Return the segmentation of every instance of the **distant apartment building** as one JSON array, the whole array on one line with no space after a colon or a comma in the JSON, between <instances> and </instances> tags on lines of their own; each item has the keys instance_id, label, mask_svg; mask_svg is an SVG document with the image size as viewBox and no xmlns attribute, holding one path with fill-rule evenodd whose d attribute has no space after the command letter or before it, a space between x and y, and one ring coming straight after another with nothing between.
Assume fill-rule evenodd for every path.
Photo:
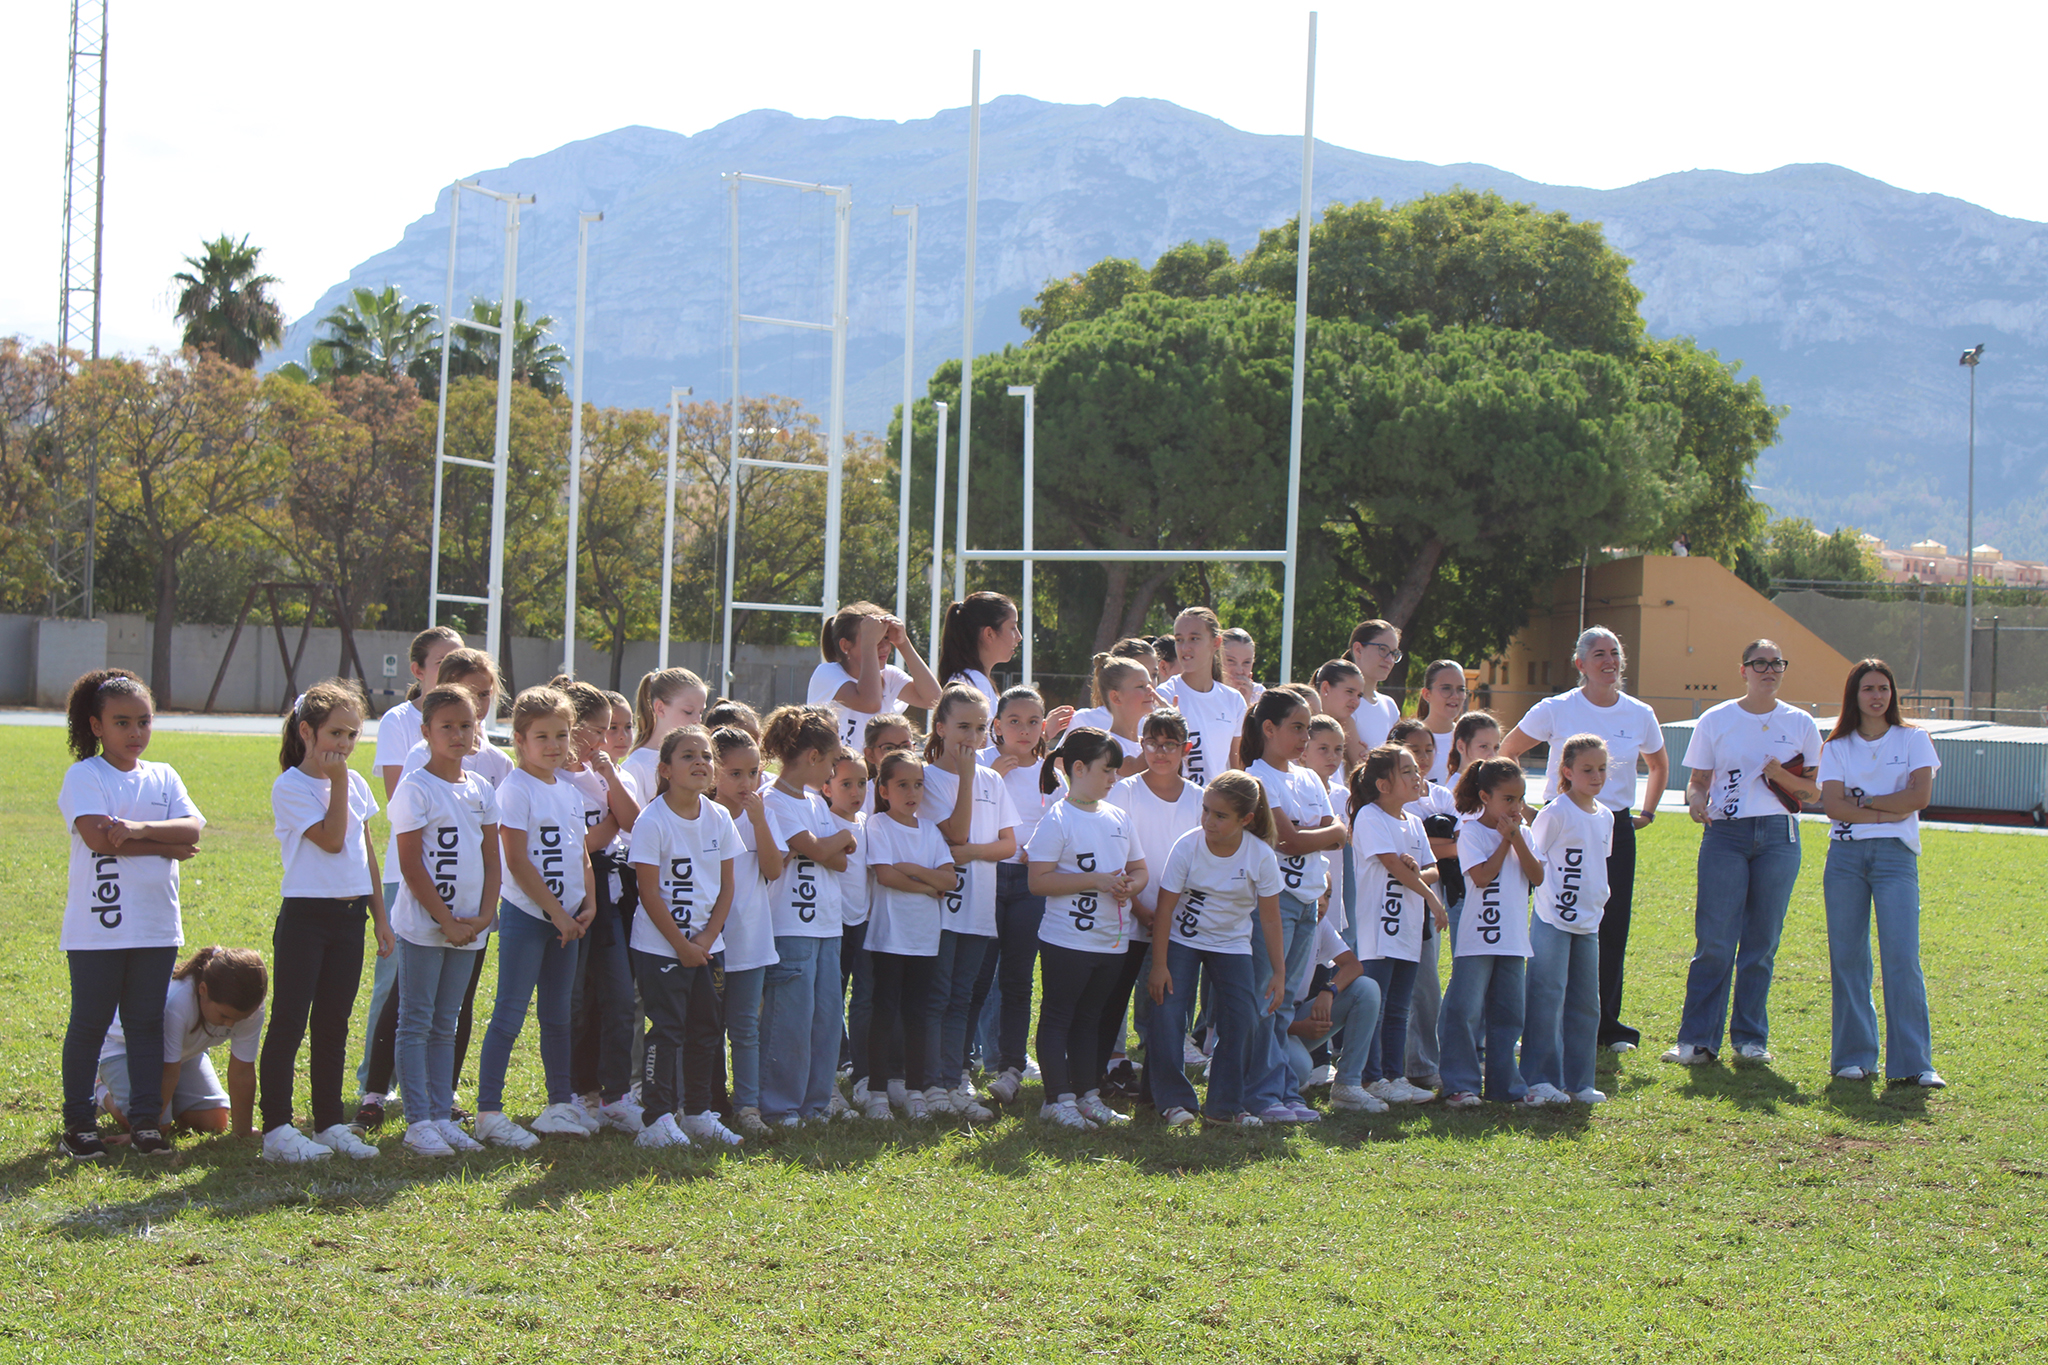
<instances>
[{"instance_id":1,"label":"distant apartment building","mask_svg":"<svg viewBox=\"0 0 2048 1365\"><path fill-rule=\"evenodd\" d=\"M1944 543L1931 540L1916 541L1901 551L1890 548L1883 540L1867 535L1862 540L1879 561L1884 579L1901 583L1962 584L1966 573L1966 558L1952 553ZM2048 562L2007 558L1995 546L1981 545L1974 549L1975 572L1979 582L2007 586L2048 586Z\"/></svg>"}]
</instances>

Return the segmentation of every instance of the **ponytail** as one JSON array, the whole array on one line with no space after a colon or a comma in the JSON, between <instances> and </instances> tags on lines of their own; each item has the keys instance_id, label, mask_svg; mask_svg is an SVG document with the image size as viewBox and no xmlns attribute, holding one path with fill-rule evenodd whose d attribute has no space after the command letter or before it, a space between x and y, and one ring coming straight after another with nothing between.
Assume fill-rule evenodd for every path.
<instances>
[{"instance_id":1,"label":"ponytail","mask_svg":"<svg viewBox=\"0 0 2048 1365\"><path fill-rule=\"evenodd\" d=\"M1456 774L1465 767L1464 750L1476 735L1488 729L1498 732L1500 727L1496 719L1483 709L1464 713L1453 728L1447 760L1447 771Z\"/></svg>"},{"instance_id":2,"label":"ponytail","mask_svg":"<svg viewBox=\"0 0 2048 1365\"><path fill-rule=\"evenodd\" d=\"M636 691L634 705L634 742L636 747L645 747L658 737L653 732L653 707L656 702L666 703L685 688L695 687L709 696L709 689L702 679L692 671L681 667L673 667L650 672L643 676Z\"/></svg>"},{"instance_id":3,"label":"ponytail","mask_svg":"<svg viewBox=\"0 0 2048 1365\"><path fill-rule=\"evenodd\" d=\"M971 671L986 672L981 657L981 635L984 630L1000 628L1005 621L1017 615L1017 606L1006 596L997 592L977 591L947 606L936 648L935 675L943 685Z\"/></svg>"},{"instance_id":4,"label":"ponytail","mask_svg":"<svg viewBox=\"0 0 2048 1365\"><path fill-rule=\"evenodd\" d=\"M1427 693L1435 678L1441 673L1448 671L1456 671L1462 679L1464 670L1461 662L1449 659L1440 659L1429 664L1424 671L1422 685L1415 718L1422 720L1429 720L1431 713L1430 704Z\"/></svg>"},{"instance_id":5,"label":"ponytail","mask_svg":"<svg viewBox=\"0 0 2048 1365\"><path fill-rule=\"evenodd\" d=\"M436 646L442 644L458 649L464 646L463 637L449 626L435 625L422 630L413 637L409 649L409 660L414 668L423 670ZM416 676L405 694L406 701L416 701L425 689Z\"/></svg>"},{"instance_id":6,"label":"ponytail","mask_svg":"<svg viewBox=\"0 0 2048 1365\"><path fill-rule=\"evenodd\" d=\"M1397 773L1401 758L1413 758L1404 747L1390 742L1375 747L1353 771L1349 783L1348 819L1355 820L1360 810L1379 801L1379 783L1392 780Z\"/></svg>"},{"instance_id":7,"label":"ponytail","mask_svg":"<svg viewBox=\"0 0 2048 1365\"><path fill-rule=\"evenodd\" d=\"M99 754L101 745L90 724L103 714L105 704L115 696L137 697L154 709L153 698L149 689L136 674L124 669L108 668L87 672L74 682L67 700L68 746L76 759L83 761Z\"/></svg>"},{"instance_id":8,"label":"ponytail","mask_svg":"<svg viewBox=\"0 0 2048 1365\"><path fill-rule=\"evenodd\" d=\"M284 722L279 759L281 773L300 766L305 760L308 748L300 730L302 722L317 733L335 709L346 705L355 709L359 722L368 715L367 699L359 683L353 679L331 678L315 684L297 698Z\"/></svg>"},{"instance_id":9,"label":"ponytail","mask_svg":"<svg viewBox=\"0 0 2048 1365\"><path fill-rule=\"evenodd\" d=\"M1297 709L1314 710L1305 704L1299 695L1289 689L1277 687L1264 692L1258 701L1246 714L1241 731L1239 755L1241 767L1248 770L1250 764L1263 758L1265 742L1264 724L1284 722Z\"/></svg>"},{"instance_id":10,"label":"ponytail","mask_svg":"<svg viewBox=\"0 0 2048 1365\"><path fill-rule=\"evenodd\" d=\"M1058 788L1055 764L1064 762L1070 770L1074 763L1086 765L1109 755L1115 768L1120 768L1124 760L1124 752L1117 738L1104 729L1085 727L1069 727L1041 765L1040 786L1041 794L1051 794Z\"/></svg>"},{"instance_id":11,"label":"ponytail","mask_svg":"<svg viewBox=\"0 0 2048 1365\"><path fill-rule=\"evenodd\" d=\"M1206 791L1217 795L1227 802L1239 818L1250 817L1246 829L1270 846L1276 843L1277 828L1263 785L1245 771L1229 770L1218 776L1208 784Z\"/></svg>"},{"instance_id":12,"label":"ponytail","mask_svg":"<svg viewBox=\"0 0 2048 1365\"><path fill-rule=\"evenodd\" d=\"M659 762L664 768L671 763L674 751L682 740L689 737L700 738L716 752L711 735L700 725L682 725L673 729L664 737L659 753ZM671 784L667 777L659 777L653 798L659 798L665 795Z\"/></svg>"},{"instance_id":13,"label":"ponytail","mask_svg":"<svg viewBox=\"0 0 2048 1365\"><path fill-rule=\"evenodd\" d=\"M923 759L928 764L938 762L943 756L945 741L940 729L953 711L962 706L980 706L986 714L987 699L978 687L963 682L947 685L931 712L930 731L925 741Z\"/></svg>"},{"instance_id":14,"label":"ponytail","mask_svg":"<svg viewBox=\"0 0 2048 1365\"><path fill-rule=\"evenodd\" d=\"M1521 768L1515 761L1496 757L1471 765L1457 781L1454 797L1456 809L1463 814L1474 814L1482 808L1482 797L1492 792L1509 780L1522 780Z\"/></svg>"},{"instance_id":15,"label":"ponytail","mask_svg":"<svg viewBox=\"0 0 2048 1365\"><path fill-rule=\"evenodd\" d=\"M921 771L924 765L914 754L903 750L892 750L884 755L877 769L875 780L874 803L877 814L886 813L890 810L886 789L895 772L906 766L915 767Z\"/></svg>"}]
</instances>

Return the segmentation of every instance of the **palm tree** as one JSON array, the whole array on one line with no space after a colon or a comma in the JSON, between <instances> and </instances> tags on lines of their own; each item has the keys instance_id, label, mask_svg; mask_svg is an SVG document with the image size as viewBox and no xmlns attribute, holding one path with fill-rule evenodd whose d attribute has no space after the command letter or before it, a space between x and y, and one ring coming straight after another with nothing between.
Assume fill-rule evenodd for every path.
<instances>
[{"instance_id":1,"label":"palm tree","mask_svg":"<svg viewBox=\"0 0 2048 1365\"><path fill-rule=\"evenodd\" d=\"M395 286L387 285L381 292L362 287L351 290L350 299L334 309L317 324L325 331L311 346L308 359L313 372L322 379L373 372L393 379L409 373L439 345L437 310L429 303L410 304Z\"/></svg>"},{"instance_id":2,"label":"palm tree","mask_svg":"<svg viewBox=\"0 0 2048 1365\"><path fill-rule=\"evenodd\" d=\"M224 235L203 244L203 256L184 258L191 270L174 274L173 284L180 290L174 314L186 323L182 341L187 348L211 350L238 367L253 370L264 346L280 344L283 334L283 315L268 291L278 282L273 276L256 273L262 249L250 247L246 236L238 242Z\"/></svg>"},{"instance_id":3,"label":"palm tree","mask_svg":"<svg viewBox=\"0 0 2048 1365\"><path fill-rule=\"evenodd\" d=\"M556 320L544 314L529 323L526 319L527 301L515 300L512 366L514 382L525 382L551 397L562 392L561 373L569 359L561 347L546 339ZM450 369L451 377L476 374L496 378L499 356L499 334L458 326L454 329ZM469 318L495 328L501 324L502 304L482 299L472 299Z\"/></svg>"}]
</instances>

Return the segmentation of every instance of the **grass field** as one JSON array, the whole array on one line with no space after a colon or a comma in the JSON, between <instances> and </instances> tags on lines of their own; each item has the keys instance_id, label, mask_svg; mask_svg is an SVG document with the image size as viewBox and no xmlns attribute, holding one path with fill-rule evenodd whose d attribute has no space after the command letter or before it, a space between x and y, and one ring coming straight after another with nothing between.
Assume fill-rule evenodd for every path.
<instances>
[{"instance_id":1,"label":"grass field","mask_svg":"<svg viewBox=\"0 0 2048 1365\"><path fill-rule=\"evenodd\" d=\"M1827 1076L1828 978L1820 899L1821 827L1810 826L1773 995L1775 1067L1678 1069L1654 1061L1674 1029L1690 935L1693 828L1661 819L1643 839L1629 1009L1647 1044L1602 1081L1615 1099L1589 1113L1412 1110L1287 1130L1166 1132L1142 1120L1112 1135L1054 1135L1013 1116L977 1130L855 1124L749 1143L735 1155L641 1152L619 1137L436 1162L407 1156L388 1130L378 1161L280 1169L259 1161L254 1141L182 1138L174 1158L75 1165L56 1157L57 1061L68 1001L57 939L67 845L53 800L65 760L58 730L0 729L0 1079L0 1361L177 1360L827 1360L1793 1361L2048 1360L2048 1162L2042 1062L2048 1047L2048 844L2034 838L1933 832L1926 837L1924 945L1943 1093L1834 1082ZM184 871L187 940L267 947L278 873L267 799L275 741L160 734L149 755L176 765L211 822L204 850ZM541 1098L531 1025L516 1056L507 1107L530 1117Z\"/></svg>"}]
</instances>

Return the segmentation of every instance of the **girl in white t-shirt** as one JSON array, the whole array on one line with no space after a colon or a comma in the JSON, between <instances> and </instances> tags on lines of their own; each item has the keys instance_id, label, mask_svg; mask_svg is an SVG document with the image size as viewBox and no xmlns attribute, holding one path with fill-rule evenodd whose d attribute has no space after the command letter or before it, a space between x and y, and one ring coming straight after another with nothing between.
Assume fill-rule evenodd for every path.
<instances>
[{"instance_id":1,"label":"girl in white t-shirt","mask_svg":"<svg viewBox=\"0 0 2048 1365\"><path fill-rule=\"evenodd\" d=\"M632 776L640 793L651 793L658 784L659 751L667 735L680 726L700 724L711 694L706 683L689 668L671 667L645 673L636 689L633 714L635 748L621 765Z\"/></svg>"},{"instance_id":2,"label":"girl in white t-shirt","mask_svg":"<svg viewBox=\"0 0 2048 1365\"><path fill-rule=\"evenodd\" d=\"M991 677L995 666L1012 661L1023 638L1016 606L1005 594L988 591L978 591L946 606L938 646L934 672L943 687L963 682L979 691L991 713L1000 699Z\"/></svg>"},{"instance_id":3,"label":"girl in white t-shirt","mask_svg":"<svg viewBox=\"0 0 2048 1365\"><path fill-rule=\"evenodd\" d=\"M1464 710L1469 692L1462 664L1456 660L1440 659L1425 667L1415 718L1425 724L1434 738L1433 761L1425 771L1425 780L1448 789L1455 786L1459 773L1449 766L1452 733Z\"/></svg>"},{"instance_id":4,"label":"girl in white t-shirt","mask_svg":"<svg viewBox=\"0 0 2048 1365\"><path fill-rule=\"evenodd\" d=\"M1261 934L1268 963L1284 964L1278 898L1282 884L1278 860L1272 846L1276 828L1262 786L1245 772L1220 773L1203 791L1201 827L1177 840L1160 875L1148 991L1154 1004L1147 1056L1161 1060L1149 1068L1153 1096L1163 1123L1176 1128L1194 1123L1197 1098L1183 1068L1172 1061L1183 1055L1199 975L1208 979L1217 1039L1201 1116L1219 1124L1256 1127L1263 1121L1243 1109L1244 1051L1258 1034L1258 1020L1284 1007L1290 997L1283 967L1276 967L1264 982L1252 981L1251 935Z\"/></svg>"},{"instance_id":5,"label":"girl in white t-shirt","mask_svg":"<svg viewBox=\"0 0 2048 1365\"><path fill-rule=\"evenodd\" d=\"M939 901L958 885L945 837L936 823L920 815L924 790L924 765L911 754L895 750L884 757L876 777L876 812L866 824L868 864L871 878L867 947L873 974L873 1006L867 1049L871 1080L864 1113L871 1120L889 1120L892 1101L914 1120L928 1117L924 1094L929 1083L926 1020L931 1006L931 971L939 949L943 911Z\"/></svg>"},{"instance_id":6,"label":"girl in white t-shirt","mask_svg":"<svg viewBox=\"0 0 2048 1365\"><path fill-rule=\"evenodd\" d=\"M581 792L561 772L572 752L574 713L567 695L549 685L523 690L514 701L512 725L518 768L498 787L499 829L505 884L501 915L496 996L481 1052L476 1137L489 1144L521 1150L536 1146L539 1135L586 1138L600 1127L597 1117L572 1103L570 1012L576 974L582 960L581 942L594 917L593 872L583 837L586 829ZM547 1102L528 1130L502 1112L504 1077L530 1003L535 1005Z\"/></svg>"},{"instance_id":7,"label":"girl in white t-shirt","mask_svg":"<svg viewBox=\"0 0 2048 1365\"><path fill-rule=\"evenodd\" d=\"M1876 1074L1879 1038L1871 993L1870 925L1875 920L1882 962L1886 1023L1884 1057L1886 1078L1932 1089L1946 1084L1933 1067L1926 989L1919 959L1919 813L1929 802L1940 761L1926 732L1901 720L1893 672L1882 660L1859 661L1846 680L1841 712L1823 749L1819 774L1831 830L1823 884L1833 992L1831 1069L1839 1080L1862 1081Z\"/></svg>"},{"instance_id":8,"label":"girl in white t-shirt","mask_svg":"<svg viewBox=\"0 0 2048 1365\"><path fill-rule=\"evenodd\" d=\"M1040 924L1046 900L1030 891L1025 847L1052 798L1040 790L1040 767L1045 751L1046 713L1042 696L1033 688L1022 685L1005 690L998 703L991 729L992 746L982 751L977 762L999 774L1008 793L1016 820L1017 851L996 866L996 944L984 957L969 1015L975 1026L985 1073L993 1074L987 1092L1003 1104L1015 1102L1029 1064L1025 1046L1031 1017Z\"/></svg>"},{"instance_id":9,"label":"girl in white t-shirt","mask_svg":"<svg viewBox=\"0 0 2048 1365\"><path fill-rule=\"evenodd\" d=\"M1609 775L1610 754L1602 737L1578 733L1559 744L1558 793L1534 819L1528 839L1544 870L1536 886L1536 914L1528 929L1531 943L1521 1067L1532 1102L1597 1104L1607 1097L1594 1086L1601 1008L1601 928L1609 892L1607 870L1616 824L1612 813L1598 799Z\"/></svg>"},{"instance_id":10,"label":"girl in white t-shirt","mask_svg":"<svg viewBox=\"0 0 2048 1365\"><path fill-rule=\"evenodd\" d=\"M323 1159L337 1152L359 1159L375 1157L378 1150L357 1137L345 1121L341 1087L350 1019L362 972L364 921L371 924L379 958L389 958L395 947L374 850L370 849L364 822L380 808L365 778L348 768L368 704L355 680L335 678L314 685L297 699L284 724L279 773L270 796L283 865L281 901L273 933L272 971L275 991L262 1050L263 1157L287 1163ZM311 1137L293 1127L293 1086L298 1054L310 1026Z\"/></svg>"},{"instance_id":11,"label":"girl in white t-shirt","mask_svg":"<svg viewBox=\"0 0 2048 1365\"><path fill-rule=\"evenodd\" d=\"M1417 960L1422 953L1424 916L1428 914L1437 932L1448 928L1448 916L1436 890L1438 874L1422 821L1404 808L1425 795L1421 770L1410 751L1395 743L1375 747L1352 772L1348 800L1357 883L1355 901L1361 918L1358 955L1368 974L1381 988L1382 1022L1363 1072L1367 1092L1390 1104L1423 1102L1435 1096L1411 1084L1401 1075Z\"/></svg>"},{"instance_id":12,"label":"girl in white t-shirt","mask_svg":"<svg viewBox=\"0 0 2048 1365\"><path fill-rule=\"evenodd\" d=\"M1145 719L1140 746L1144 771L1116 782L1107 800L1129 815L1134 849L1150 870L1162 869L1174 845L1182 836L1200 828L1202 791L1180 774L1188 744L1186 720L1174 709L1162 706ZM1163 1055L1152 1051L1150 994L1132 990L1149 975L1159 885L1155 874L1139 889L1133 909L1132 941L1120 980L1103 1015L1105 1054L1111 1059L1107 1078L1129 1085L1118 1073L1117 1058L1125 1043L1126 1006L1134 1004L1135 1024L1148 1058ZM1138 1103L1152 1104L1149 1068L1136 1075Z\"/></svg>"},{"instance_id":13,"label":"girl in white t-shirt","mask_svg":"<svg viewBox=\"0 0 2048 1365\"><path fill-rule=\"evenodd\" d=\"M1418 1089L1435 1090L1442 1084L1439 1060L1439 1014L1442 997L1441 958L1442 939L1424 922L1424 936L1412 1000L1403 1072ZM1403 808L1423 822L1431 853L1437 859L1437 889L1448 910L1454 914L1465 889L1458 862L1459 814L1452 788L1425 776L1423 797ZM1390 729L1388 740L1408 749L1425 775L1436 766L1436 747L1439 737L1421 718L1403 718Z\"/></svg>"},{"instance_id":14,"label":"girl in white t-shirt","mask_svg":"<svg viewBox=\"0 0 2048 1365\"><path fill-rule=\"evenodd\" d=\"M108 1030L99 1058L95 1094L99 1105L119 1128L127 1130L134 1071L144 1071L159 1081L166 1114L194 1131L245 1136L250 1132L268 975L260 952L213 946L199 949L174 971L164 999L162 1055L133 1053L119 1021ZM223 1040L231 1044L226 1089L206 1053ZM108 1139L116 1144L129 1141L125 1133Z\"/></svg>"},{"instance_id":15,"label":"girl in white t-shirt","mask_svg":"<svg viewBox=\"0 0 2048 1365\"><path fill-rule=\"evenodd\" d=\"M1400 630L1384 620L1374 619L1360 623L1353 631L1346 656L1359 671L1363 694L1352 718L1352 748L1347 757L1355 767L1370 750L1385 742L1394 724L1400 717L1400 703L1377 690L1405 656L1400 648Z\"/></svg>"},{"instance_id":16,"label":"girl in white t-shirt","mask_svg":"<svg viewBox=\"0 0 2048 1365\"><path fill-rule=\"evenodd\" d=\"M1139 728L1145 716L1162 705L1153 672L1157 657L1148 642L1135 638L1121 641L1110 651L1093 655L1090 688L1091 706L1078 711L1062 707L1049 716L1046 733L1054 739L1071 725L1102 729L1116 736L1126 753L1126 770L1121 776L1132 776L1143 769L1138 755Z\"/></svg>"},{"instance_id":17,"label":"girl in white t-shirt","mask_svg":"<svg viewBox=\"0 0 2048 1365\"><path fill-rule=\"evenodd\" d=\"M420 736L417 700L423 691L439 684L438 672L441 661L451 651L465 647L462 635L448 626L436 625L416 633L410 644L408 658L412 682L403 700L378 718L374 764L387 800L405 774L405 758ZM396 895L395 879L385 893L387 905ZM395 868L387 870L395 877Z\"/></svg>"},{"instance_id":18,"label":"girl in white t-shirt","mask_svg":"<svg viewBox=\"0 0 2048 1365\"><path fill-rule=\"evenodd\" d=\"M715 797L736 825L740 848L733 861L733 903L724 927L724 1023L731 1054L732 1102L740 1132L764 1136L770 1131L760 1112L760 1061L762 994L768 969L778 961L768 888L781 877L787 836L777 825L761 787L762 761L753 737L737 727L723 727L712 733L716 770Z\"/></svg>"},{"instance_id":19,"label":"girl in white t-shirt","mask_svg":"<svg viewBox=\"0 0 2048 1365\"><path fill-rule=\"evenodd\" d=\"M96 1130L94 1081L100 1049L118 1013L135 1055L154 1056L163 1048L163 1007L177 948L183 943L178 865L196 853L204 822L174 768L142 759L151 737L153 698L139 678L124 669L87 672L74 683L67 702L68 745L77 761L65 773L57 804L71 834L68 885L58 947L68 956L72 1004L62 1051L63 1151L73 1159L97 1159L105 1150ZM157 1073L144 1067L129 1102L134 1151L159 1156L171 1150L158 1127L163 1102Z\"/></svg>"},{"instance_id":20,"label":"girl in white t-shirt","mask_svg":"<svg viewBox=\"0 0 2048 1365\"><path fill-rule=\"evenodd\" d=\"M1174 635L1181 672L1159 690L1162 701L1179 709L1189 722L1190 748L1183 767L1187 779L1202 787L1224 771L1241 767L1237 751L1247 707L1243 696L1220 681L1220 624L1214 612L1205 607L1191 607L1181 612L1174 622Z\"/></svg>"},{"instance_id":21,"label":"girl in white t-shirt","mask_svg":"<svg viewBox=\"0 0 2048 1365\"><path fill-rule=\"evenodd\" d=\"M1040 787L1048 795L1055 789L1055 764L1065 768L1066 792L1040 819L1027 850L1031 890L1047 899L1040 930L1040 957L1043 983L1036 1042L1046 1092L1040 1120L1083 1132L1128 1120L1101 1100L1099 1082L1106 1068L1100 1023L1123 968L1134 922L1133 901L1147 879L1144 861L1133 845L1128 815L1106 801L1124 757L1116 737L1093 727L1072 727L1042 765Z\"/></svg>"},{"instance_id":22,"label":"girl in white t-shirt","mask_svg":"<svg viewBox=\"0 0 2048 1365\"><path fill-rule=\"evenodd\" d=\"M856 602L837 611L820 634L819 643L825 661L814 670L807 689L806 704L831 707L837 716L839 743L849 749L860 746L866 723L872 717L906 708L929 708L937 702L941 687L910 641L903 623L871 602ZM901 655L906 668L889 663L891 655Z\"/></svg>"},{"instance_id":23,"label":"girl in white t-shirt","mask_svg":"<svg viewBox=\"0 0 2048 1365\"><path fill-rule=\"evenodd\" d=\"M646 1010L649 1030L641 1081L644 1126L634 1142L649 1149L691 1145L692 1136L716 1146L740 1143L741 1136L724 1127L716 1114L723 1074L724 1022L717 988L724 946L722 934L733 904L741 839L731 815L711 798L717 780L712 736L694 724L670 731L658 753L655 796L636 821L629 858L635 870L641 913L634 921L631 944L636 978Z\"/></svg>"},{"instance_id":24,"label":"girl in white t-shirt","mask_svg":"<svg viewBox=\"0 0 2048 1365\"><path fill-rule=\"evenodd\" d=\"M474 751L483 712L479 697L460 687L445 684L427 692L420 701L427 760L407 775L392 796L389 811L402 887L392 912L398 959L396 1053L408 1110L405 1143L416 1154L436 1156L482 1148L452 1119L456 1020L497 914L501 869L496 792L490 784L462 766Z\"/></svg>"},{"instance_id":25,"label":"girl in white t-shirt","mask_svg":"<svg viewBox=\"0 0 2048 1365\"><path fill-rule=\"evenodd\" d=\"M1441 1059L1446 1106L1458 1108L1476 1105L1482 1097L1499 1102L1547 1101L1550 1094L1530 1092L1516 1064L1516 1047L1523 1034L1525 982L1529 949L1529 891L1544 871L1524 835L1524 781L1518 764L1498 758L1473 765L1459 778L1456 807L1464 816L1456 842L1466 893L1450 910L1453 966L1441 1013Z\"/></svg>"},{"instance_id":26,"label":"girl in white t-shirt","mask_svg":"<svg viewBox=\"0 0 2048 1365\"><path fill-rule=\"evenodd\" d=\"M836 1088L828 1107L841 1119L861 1118L868 1095L867 1036L872 1016L872 974L865 943L869 915L870 879L867 864L865 826L870 817L862 808L870 797L869 768L862 754L842 750L821 790L836 826L856 840L844 871L834 874L840 893L841 926L840 970L844 1017L839 1069L851 1072L850 1105L841 1100Z\"/></svg>"}]
</instances>

